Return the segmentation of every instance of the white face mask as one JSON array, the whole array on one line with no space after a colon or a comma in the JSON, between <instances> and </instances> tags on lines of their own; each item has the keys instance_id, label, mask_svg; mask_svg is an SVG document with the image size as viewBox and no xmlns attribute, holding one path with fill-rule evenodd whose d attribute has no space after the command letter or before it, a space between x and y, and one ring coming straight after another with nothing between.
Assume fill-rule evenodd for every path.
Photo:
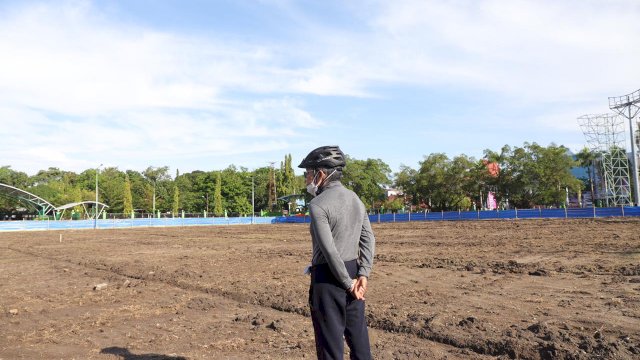
<instances>
[{"instance_id":1,"label":"white face mask","mask_svg":"<svg viewBox=\"0 0 640 360\"><path fill-rule=\"evenodd\" d=\"M314 197L316 196L318 188L318 187L319 186L314 183L316 178L318 174L318 172L316 172L311 182L306 186L307 192L313 196Z\"/></svg>"},{"instance_id":2,"label":"white face mask","mask_svg":"<svg viewBox=\"0 0 640 360\"><path fill-rule=\"evenodd\" d=\"M310 184L308 184L306 188L308 193L315 197L317 194L318 189L320 185L321 184L316 184L314 183L319 172L320 171L317 171L312 180ZM325 183L336 171L335 168L332 173L327 176L324 180Z\"/></svg>"}]
</instances>

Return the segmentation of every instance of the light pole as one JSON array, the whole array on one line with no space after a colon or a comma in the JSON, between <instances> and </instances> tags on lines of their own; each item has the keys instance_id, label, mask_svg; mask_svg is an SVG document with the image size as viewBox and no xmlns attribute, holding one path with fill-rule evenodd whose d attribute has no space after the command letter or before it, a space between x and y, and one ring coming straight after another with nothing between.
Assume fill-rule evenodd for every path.
<instances>
[{"instance_id":1,"label":"light pole","mask_svg":"<svg viewBox=\"0 0 640 360\"><path fill-rule=\"evenodd\" d=\"M94 220L94 229L97 229L98 206L99 197L99 193L98 180L99 170L103 165L104 164L100 164L96 169L96 183L95 187L96 197L95 203Z\"/></svg>"}]
</instances>

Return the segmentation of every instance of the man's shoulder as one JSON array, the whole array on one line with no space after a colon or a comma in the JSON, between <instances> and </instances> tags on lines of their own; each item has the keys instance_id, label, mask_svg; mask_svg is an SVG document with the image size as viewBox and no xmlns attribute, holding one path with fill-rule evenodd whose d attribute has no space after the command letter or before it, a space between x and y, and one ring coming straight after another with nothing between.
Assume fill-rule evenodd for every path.
<instances>
[{"instance_id":1,"label":"man's shoulder","mask_svg":"<svg viewBox=\"0 0 640 360\"><path fill-rule=\"evenodd\" d=\"M345 201L351 201L352 199L360 201L360 199L356 193L342 185L341 183L337 183L337 184L327 189L317 196L318 197L313 198L310 204L315 204L320 206L343 205Z\"/></svg>"}]
</instances>

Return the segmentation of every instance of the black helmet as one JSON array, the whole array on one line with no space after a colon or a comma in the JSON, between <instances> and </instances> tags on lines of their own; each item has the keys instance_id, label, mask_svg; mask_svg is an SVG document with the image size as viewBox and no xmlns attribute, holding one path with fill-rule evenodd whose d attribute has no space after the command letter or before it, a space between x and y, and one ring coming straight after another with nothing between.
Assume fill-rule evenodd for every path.
<instances>
[{"instance_id":1,"label":"black helmet","mask_svg":"<svg viewBox=\"0 0 640 360\"><path fill-rule=\"evenodd\" d=\"M309 168L313 169L320 168L329 168L344 167L346 163L344 155L338 146L322 146L311 151L302 161L298 167L301 168Z\"/></svg>"}]
</instances>

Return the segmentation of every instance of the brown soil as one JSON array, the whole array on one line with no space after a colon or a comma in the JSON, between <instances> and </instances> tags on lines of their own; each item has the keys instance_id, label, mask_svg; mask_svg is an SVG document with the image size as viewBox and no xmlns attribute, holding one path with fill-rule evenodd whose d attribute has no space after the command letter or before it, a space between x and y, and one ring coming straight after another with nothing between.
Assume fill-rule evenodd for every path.
<instances>
[{"instance_id":1,"label":"brown soil","mask_svg":"<svg viewBox=\"0 0 640 360\"><path fill-rule=\"evenodd\" d=\"M301 273L311 256L308 225L268 225L0 233L0 359L295 359L315 357L313 335L307 304L308 278ZM463 222L420 222L373 225L377 240L377 253L367 296L367 310L375 359L438 359L640 359L640 219L583 220L531 220Z\"/></svg>"}]
</instances>

